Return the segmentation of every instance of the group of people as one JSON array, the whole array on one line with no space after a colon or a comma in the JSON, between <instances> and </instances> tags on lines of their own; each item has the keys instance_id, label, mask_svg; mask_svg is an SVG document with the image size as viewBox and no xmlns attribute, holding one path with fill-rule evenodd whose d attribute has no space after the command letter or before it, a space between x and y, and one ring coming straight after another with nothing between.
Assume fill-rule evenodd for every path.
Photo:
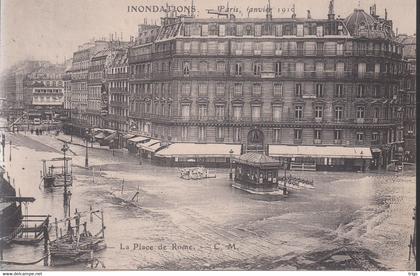
<instances>
[{"instance_id":1,"label":"group of people","mask_svg":"<svg viewBox=\"0 0 420 276\"><path fill-rule=\"evenodd\" d=\"M34 133L37 135L43 135L43 134L48 132L50 135L52 130L46 130L40 129L36 128L38 129L32 129L30 130L31 134L35 134ZM60 131L60 129L55 129L57 130L53 130L55 131L55 135L59 135Z\"/></svg>"}]
</instances>

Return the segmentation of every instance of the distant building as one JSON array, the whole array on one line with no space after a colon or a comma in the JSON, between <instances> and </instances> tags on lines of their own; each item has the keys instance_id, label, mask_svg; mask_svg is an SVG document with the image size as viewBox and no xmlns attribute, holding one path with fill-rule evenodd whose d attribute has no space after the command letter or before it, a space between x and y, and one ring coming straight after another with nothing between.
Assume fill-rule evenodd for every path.
<instances>
[{"instance_id":1,"label":"distant building","mask_svg":"<svg viewBox=\"0 0 420 276\"><path fill-rule=\"evenodd\" d=\"M2 92L5 97L4 103L4 107L9 118L9 121L13 121L17 118L21 117L25 112L31 114L31 117L48 118L52 119L55 113L61 113L63 106L63 87L62 74L64 69L62 65L57 65L47 61L25 61L7 70L6 74L2 76L1 87Z\"/></svg>"},{"instance_id":2,"label":"distant building","mask_svg":"<svg viewBox=\"0 0 420 276\"><path fill-rule=\"evenodd\" d=\"M65 67L63 76L64 94L64 104L63 102L65 116L68 120L70 118L71 102L71 73L72 59L69 59L65 61Z\"/></svg>"},{"instance_id":3,"label":"distant building","mask_svg":"<svg viewBox=\"0 0 420 276\"><path fill-rule=\"evenodd\" d=\"M416 36L398 35L398 41L404 45L403 54L404 59L407 61L408 70L409 74L402 81L402 88L404 93L403 98L403 116L404 138L404 160L411 162L416 162Z\"/></svg>"},{"instance_id":4,"label":"distant building","mask_svg":"<svg viewBox=\"0 0 420 276\"><path fill-rule=\"evenodd\" d=\"M107 126L114 129L124 132L129 132L129 103L130 101L129 96L128 73L127 48L123 49L115 50L110 60L110 64L106 69L107 86L108 104L109 102L107 121Z\"/></svg>"},{"instance_id":5,"label":"distant building","mask_svg":"<svg viewBox=\"0 0 420 276\"><path fill-rule=\"evenodd\" d=\"M104 118L108 113L107 108L108 103L102 101L102 95L106 81L106 77L105 66L107 59L110 59L111 52L109 48L107 48L96 53L91 59L89 69L88 92L87 104L88 104L87 110L88 122L90 126L95 127L100 127L105 128L106 126Z\"/></svg>"},{"instance_id":6,"label":"distant building","mask_svg":"<svg viewBox=\"0 0 420 276\"><path fill-rule=\"evenodd\" d=\"M38 68L30 73L26 75L24 82L25 100L25 111L28 112L30 119L36 117L46 120L51 120L63 113L64 93L64 85L63 81L64 65L57 65L49 64Z\"/></svg>"},{"instance_id":7,"label":"distant building","mask_svg":"<svg viewBox=\"0 0 420 276\"><path fill-rule=\"evenodd\" d=\"M82 134L90 127L89 121L90 115L88 112L88 99L89 91L88 93L89 70L91 63L91 59L96 53L109 47L109 43L106 41L95 41L86 43L80 46L79 47L78 51L74 52L73 55L71 73L71 106L72 130Z\"/></svg>"}]
</instances>

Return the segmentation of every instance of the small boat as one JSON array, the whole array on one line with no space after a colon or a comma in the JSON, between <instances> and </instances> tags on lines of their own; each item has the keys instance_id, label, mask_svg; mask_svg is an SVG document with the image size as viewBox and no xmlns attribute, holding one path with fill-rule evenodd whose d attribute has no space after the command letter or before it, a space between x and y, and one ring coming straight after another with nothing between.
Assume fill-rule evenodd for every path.
<instances>
[{"instance_id":1,"label":"small boat","mask_svg":"<svg viewBox=\"0 0 420 276\"><path fill-rule=\"evenodd\" d=\"M207 169L203 167L192 167L190 168L182 168L180 171L180 178L188 180L198 180L208 178L216 178L216 174L211 174L208 169Z\"/></svg>"},{"instance_id":2,"label":"small boat","mask_svg":"<svg viewBox=\"0 0 420 276\"><path fill-rule=\"evenodd\" d=\"M105 229L102 210L91 210L87 212L76 212L74 216L58 221L56 218L54 225L55 225L55 231L56 239L50 242L50 246L49 248L52 264L53 265L66 265L81 262L88 262L93 260L93 253L102 250L106 248L104 233ZM92 223L94 216L100 219L102 227L97 234L93 235L87 229L87 221L81 223L81 218L87 215L90 215L90 219ZM60 235L58 232L58 224L62 224L67 228L67 232L63 235L60 227ZM72 225L72 221L74 221L74 225Z\"/></svg>"},{"instance_id":3,"label":"small boat","mask_svg":"<svg viewBox=\"0 0 420 276\"><path fill-rule=\"evenodd\" d=\"M140 207L139 198L140 194L140 190L138 185L137 190L130 193L125 192L124 189L124 181L123 181L121 186L121 190L115 190L111 192L112 196L117 200L122 203L126 205L130 205L141 208Z\"/></svg>"}]
</instances>

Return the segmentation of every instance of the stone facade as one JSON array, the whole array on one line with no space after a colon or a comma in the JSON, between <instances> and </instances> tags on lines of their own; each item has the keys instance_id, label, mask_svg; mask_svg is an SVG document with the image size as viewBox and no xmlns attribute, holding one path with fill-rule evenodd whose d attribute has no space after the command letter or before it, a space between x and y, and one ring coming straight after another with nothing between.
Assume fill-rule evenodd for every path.
<instances>
[{"instance_id":1,"label":"stone facade","mask_svg":"<svg viewBox=\"0 0 420 276\"><path fill-rule=\"evenodd\" d=\"M379 18L371 8L371 15L358 8L345 19L336 19L331 10L328 19L293 18L289 19L236 19L232 18L202 19L188 17L164 18L159 29L152 26L143 29L136 44L129 49L128 60L130 67L130 114L132 127L143 134L166 141L175 142L238 143L243 145L245 150L266 151L269 144L366 146L374 149L374 167L384 166L396 157L394 153L402 139L401 129L402 115L400 108L400 82L405 73L406 66L402 58L402 45L395 38L390 20ZM254 142L251 137L256 130L261 138Z\"/></svg>"}]
</instances>

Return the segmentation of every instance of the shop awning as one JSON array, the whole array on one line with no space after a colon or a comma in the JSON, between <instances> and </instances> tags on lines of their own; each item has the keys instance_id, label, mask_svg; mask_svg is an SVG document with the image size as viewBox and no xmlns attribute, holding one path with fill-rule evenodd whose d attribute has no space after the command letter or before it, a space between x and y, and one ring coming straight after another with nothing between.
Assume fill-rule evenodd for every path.
<instances>
[{"instance_id":1,"label":"shop awning","mask_svg":"<svg viewBox=\"0 0 420 276\"><path fill-rule=\"evenodd\" d=\"M241 144L207 144L185 143L174 143L156 153L156 156L163 157L182 157L186 158L191 157L191 158L208 157L230 157L230 150L233 150L232 156L239 156L241 153Z\"/></svg>"},{"instance_id":2,"label":"shop awning","mask_svg":"<svg viewBox=\"0 0 420 276\"><path fill-rule=\"evenodd\" d=\"M142 148L146 147L150 147L150 146L159 142L161 141L154 139L150 139L150 141L140 144L137 144L137 147Z\"/></svg>"},{"instance_id":3,"label":"shop awning","mask_svg":"<svg viewBox=\"0 0 420 276\"><path fill-rule=\"evenodd\" d=\"M109 129L102 129L102 131L106 132L112 134L110 133L115 133L116 131L117 130Z\"/></svg>"},{"instance_id":4,"label":"shop awning","mask_svg":"<svg viewBox=\"0 0 420 276\"><path fill-rule=\"evenodd\" d=\"M114 139L115 137L116 139L117 133L115 132L113 133L112 133L103 139L108 142Z\"/></svg>"},{"instance_id":5,"label":"shop awning","mask_svg":"<svg viewBox=\"0 0 420 276\"><path fill-rule=\"evenodd\" d=\"M162 146L160 142L156 142L158 143L155 143L149 146L143 146L142 149L150 152L154 152L160 148Z\"/></svg>"},{"instance_id":6,"label":"shop awning","mask_svg":"<svg viewBox=\"0 0 420 276\"><path fill-rule=\"evenodd\" d=\"M129 139L134 137L136 135L132 134L126 134L122 137L125 139Z\"/></svg>"},{"instance_id":7,"label":"shop awning","mask_svg":"<svg viewBox=\"0 0 420 276\"><path fill-rule=\"evenodd\" d=\"M269 145L269 149L268 152L269 156L278 157L301 157L324 158L335 158L354 159L358 158L367 159L372 159L371 149L366 147L355 147L333 146L305 146L283 145Z\"/></svg>"},{"instance_id":8,"label":"shop awning","mask_svg":"<svg viewBox=\"0 0 420 276\"><path fill-rule=\"evenodd\" d=\"M95 134L94 138L99 139L104 139L106 136L106 134L100 131L96 134Z\"/></svg>"},{"instance_id":9,"label":"shop awning","mask_svg":"<svg viewBox=\"0 0 420 276\"><path fill-rule=\"evenodd\" d=\"M155 139L149 139L151 140L145 143L141 143L137 144L137 147L147 151L153 152L157 150L160 146L160 141Z\"/></svg>"},{"instance_id":10,"label":"shop awning","mask_svg":"<svg viewBox=\"0 0 420 276\"><path fill-rule=\"evenodd\" d=\"M135 143L143 142L148 140L151 139L146 137L140 136L136 136L138 137L135 137L128 139L128 142Z\"/></svg>"}]
</instances>

